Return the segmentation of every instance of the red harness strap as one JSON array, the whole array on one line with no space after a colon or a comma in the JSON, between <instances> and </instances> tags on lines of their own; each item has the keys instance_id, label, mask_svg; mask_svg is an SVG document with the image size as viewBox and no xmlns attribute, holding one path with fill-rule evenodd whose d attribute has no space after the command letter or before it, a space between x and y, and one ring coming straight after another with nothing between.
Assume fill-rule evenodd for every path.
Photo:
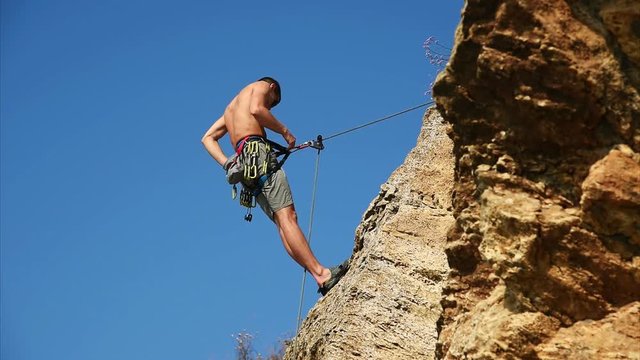
<instances>
[{"instance_id":1,"label":"red harness strap","mask_svg":"<svg viewBox=\"0 0 640 360\"><path fill-rule=\"evenodd\" d=\"M247 142L247 141L255 139L263 141L266 139L261 136L255 135L249 135L238 141L238 142L236 146L236 154L240 155L242 152L244 147Z\"/></svg>"}]
</instances>

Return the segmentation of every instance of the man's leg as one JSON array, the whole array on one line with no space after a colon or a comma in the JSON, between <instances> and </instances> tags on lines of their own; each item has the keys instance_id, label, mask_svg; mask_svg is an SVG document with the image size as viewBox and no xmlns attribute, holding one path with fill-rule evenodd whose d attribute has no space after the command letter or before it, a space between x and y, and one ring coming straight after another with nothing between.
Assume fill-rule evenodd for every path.
<instances>
[{"instance_id":1,"label":"man's leg","mask_svg":"<svg viewBox=\"0 0 640 360\"><path fill-rule=\"evenodd\" d=\"M296 213L292 204L274 213L274 219L285 248L288 253L296 262L309 271L320 286L332 276L330 270L322 266L313 254L305 237L299 226Z\"/></svg>"},{"instance_id":2,"label":"man's leg","mask_svg":"<svg viewBox=\"0 0 640 360\"><path fill-rule=\"evenodd\" d=\"M309 272L321 287L325 282L331 278L331 271L320 264L312 252L307 241L298 224L297 217L293 204L293 200L290 188L284 171L281 169L271 175L267 182L263 185L261 193L257 197L257 201L260 205L262 209L275 223L277 227L284 246L289 255L299 264ZM273 209L277 209L274 213Z\"/></svg>"}]
</instances>

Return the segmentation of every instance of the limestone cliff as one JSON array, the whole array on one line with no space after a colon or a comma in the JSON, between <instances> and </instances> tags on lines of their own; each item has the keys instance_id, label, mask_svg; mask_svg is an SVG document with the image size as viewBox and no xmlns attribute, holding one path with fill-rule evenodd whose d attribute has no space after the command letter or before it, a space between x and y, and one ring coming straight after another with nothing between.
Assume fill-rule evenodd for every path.
<instances>
[{"instance_id":1,"label":"limestone cliff","mask_svg":"<svg viewBox=\"0 0 640 360\"><path fill-rule=\"evenodd\" d=\"M287 352L287 359L640 359L640 1L629 0L467 0L456 34L451 59L433 88L438 110L429 110L416 147L393 174L367 210L357 231L351 269L343 281L313 308Z\"/></svg>"},{"instance_id":2,"label":"limestone cliff","mask_svg":"<svg viewBox=\"0 0 640 360\"><path fill-rule=\"evenodd\" d=\"M437 111L430 109L425 117L417 145L384 185L365 213L362 222L356 231L355 246L350 270L340 283L315 305L303 323L300 333L288 347L286 359L429 359L434 357L437 338L437 321L442 311L440 301L443 284L449 272L444 248L447 230L454 224L451 212L451 194L453 183L453 145L446 133L446 127Z\"/></svg>"},{"instance_id":3,"label":"limestone cliff","mask_svg":"<svg viewBox=\"0 0 640 360\"><path fill-rule=\"evenodd\" d=\"M456 222L449 234L446 251L453 272L444 292L438 357L449 359L513 358L640 359L640 153L640 97L638 92L640 57L640 1L609 0L591 1L527 0L485 1L469 0L465 7L449 64L436 83L434 94L443 117L453 125L456 182L452 200Z\"/></svg>"}]
</instances>

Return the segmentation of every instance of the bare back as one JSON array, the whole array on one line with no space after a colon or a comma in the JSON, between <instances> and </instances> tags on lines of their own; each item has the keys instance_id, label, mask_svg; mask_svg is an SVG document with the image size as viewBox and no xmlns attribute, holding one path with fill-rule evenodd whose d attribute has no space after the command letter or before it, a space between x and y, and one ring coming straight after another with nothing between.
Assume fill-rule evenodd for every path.
<instances>
[{"instance_id":1,"label":"bare back","mask_svg":"<svg viewBox=\"0 0 640 360\"><path fill-rule=\"evenodd\" d=\"M239 92L229 104L226 108L224 114L224 120L231 142L234 147L241 139L249 135L256 135L265 136L265 129L252 114L251 109L252 98L257 86L265 86L259 82L255 82L248 85Z\"/></svg>"}]
</instances>

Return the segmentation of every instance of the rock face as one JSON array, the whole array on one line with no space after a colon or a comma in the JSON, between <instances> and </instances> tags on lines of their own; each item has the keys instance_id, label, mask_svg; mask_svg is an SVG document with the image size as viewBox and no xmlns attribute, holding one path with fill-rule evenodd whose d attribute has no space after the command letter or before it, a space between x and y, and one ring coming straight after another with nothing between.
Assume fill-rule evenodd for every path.
<instances>
[{"instance_id":1,"label":"rock face","mask_svg":"<svg viewBox=\"0 0 640 360\"><path fill-rule=\"evenodd\" d=\"M640 1L632 0L467 0L449 63L433 88L438 110L449 125L442 123L437 111L429 110L418 144L369 207L357 232L351 270L339 285L314 307L287 352L287 359L640 359Z\"/></svg>"},{"instance_id":2,"label":"rock face","mask_svg":"<svg viewBox=\"0 0 640 360\"><path fill-rule=\"evenodd\" d=\"M355 245L350 270L337 286L318 302L308 315L302 326L299 334L288 347L285 359L434 359L437 339L437 323L442 311L440 301L443 284L449 273L444 247L447 233L454 220L451 214L451 194L453 183L453 145L446 133L447 127L437 111L432 109L427 112L417 144L400 167L395 171L368 208L356 233Z\"/></svg>"},{"instance_id":3,"label":"rock face","mask_svg":"<svg viewBox=\"0 0 640 360\"><path fill-rule=\"evenodd\" d=\"M467 0L449 64L437 81L433 92L443 118L452 124L455 160L455 183L452 202L456 220L447 237L446 251L451 274L443 294L437 357L447 359L481 359L504 358L640 359L640 2L633 0Z\"/></svg>"}]
</instances>

